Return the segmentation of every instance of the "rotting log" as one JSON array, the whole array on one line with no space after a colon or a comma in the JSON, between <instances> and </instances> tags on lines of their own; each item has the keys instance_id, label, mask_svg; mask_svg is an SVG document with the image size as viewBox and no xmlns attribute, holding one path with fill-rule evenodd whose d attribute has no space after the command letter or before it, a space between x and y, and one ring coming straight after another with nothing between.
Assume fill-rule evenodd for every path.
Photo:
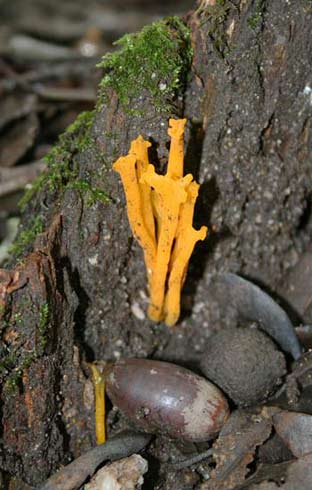
<instances>
[{"instance_id":1,"label":"rotting log","mask_svg":"<svg viewBox=\"0 0 312 490\"><path fill-rule=\"evenodd\" d=\"M138 57L151 52L145 45L149 36L135 38L133 51L127 51L127 41L119 57L109 60L94 113L82 115L63 137L49 158L51 170L35 183L34 191L25 199L21 233L15 258L0 275L1 313L1 402L2 430L0 446L0 469L33 485L41 482L62 464L94 444L92 388L81 360L113 360L121 356L154 357L196 364L208 335L221 325L222 315L216 305L209 302L209 288L214 271L238 272L258 280L274 291L310 241L311 225L312 168L308 149L311 142L312 89L311 84L311 3L306 0L242 0L238 2L205 0L186 19L187 30L176 19L160 25L152 31L154 59L143 59L139 71ZM194 226L208 225L209 233L205 242L199 245L192 259L183 294L184 313L178 325L172 331L163 325L155 326L146 316L147 301L146 280L141 249L132 237L127 218L121 183L111 167L116 157L127 153L131 141L140 134L153 142L151 160L162 171L168 155L167 121L170 116L188 118L186 141L186 169L202 184ZM177 474L175 486L164 481L161 488L184 488L183 475ZM117 68L124 63L129 86ZM172 67L159 62L166 56L174 60Z\"/></svg>"}]
</instances>

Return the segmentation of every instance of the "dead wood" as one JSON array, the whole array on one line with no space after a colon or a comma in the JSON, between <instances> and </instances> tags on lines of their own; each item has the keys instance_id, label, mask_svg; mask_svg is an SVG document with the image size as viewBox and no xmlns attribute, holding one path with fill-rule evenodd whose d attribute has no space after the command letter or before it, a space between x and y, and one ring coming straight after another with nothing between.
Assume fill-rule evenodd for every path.
<instances>
[{"instance_id":1,"label":"dead wood","mask_svg":"<svg viewBox=\"0 0 312 490\"><path fill-rule=\"evenodd\" d=\"M99 99L92 124L70 132L63 143L61 159L75 180L71 181L61 162L54 186L46 181L27 205L23 218L24 231L38 215L44 229L35 242L26 244L17 262L12 261L1 275L1 404L2 430L0 448L0 468L34 485L40 483L59 467L94 444L92 388L82 369L81 359L114 360L124 356L153 357L195 366L209 335L223 324L222 312L209 298L210 277L217 271L238 272L256 280L274 292L290 268L295 265L310 241L312 223L311 218L312 172L308 149L311 142L311 4L306 0L249 0L217 2L202 1L187 18L194 52L187 79L179 94L169 94L163 107L156 106L154 97L147 89L131 97L129 107L125 108L115 91L108 89L105 100ZM140 134L153 142L152 160L161 170L167 160L167 124L168 116L188 118L186 167L202 185L196 213L196 226L207 225L210 230L206 241L197 248L191 263L183 295L183 315L178 325L170 330L163 325L156 326L146 318L146 281L141 250L132 237L127 220L121 183L111 167L116 157L128 153L130 141ZM163 475L159 489L189 489L186 473L180 472L175 477ZM94 188L109 196L109 202L95 198ZM88 136L88 144L79 146L82 132ZM198 474L192 474L194 486L200 481ZM163 445L162 454L171 447Z\"/></svg>"}]
</instances>

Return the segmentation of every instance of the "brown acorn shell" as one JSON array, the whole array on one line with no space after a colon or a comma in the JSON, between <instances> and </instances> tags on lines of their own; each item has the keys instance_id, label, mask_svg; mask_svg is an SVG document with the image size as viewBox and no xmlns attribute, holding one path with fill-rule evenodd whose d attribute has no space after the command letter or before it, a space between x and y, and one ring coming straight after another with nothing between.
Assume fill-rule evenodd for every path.
<instances>
[{"instance_id":1,"label":"brown acorn shell","mask_svg":"<svg viewBox=\"0 0 312 490\"><path fill-rule=\"evenodd\" d=\"M111 402L116 406L139 428L151 433L158 432L169 436L195 442L205 441L210 439L217 434L229 416L229 407L226 399L220 390L207 380L182 367L166 362L142 359L127 359L116 362L108 375L106 389Z\"/></svg>"}]
</instances>

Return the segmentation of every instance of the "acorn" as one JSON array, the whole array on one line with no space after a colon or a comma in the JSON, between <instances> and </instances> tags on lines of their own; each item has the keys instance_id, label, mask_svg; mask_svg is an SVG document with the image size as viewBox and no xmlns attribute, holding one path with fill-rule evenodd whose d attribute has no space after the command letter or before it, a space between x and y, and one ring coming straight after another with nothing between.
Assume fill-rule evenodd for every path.
<instances>
[{"instance_id":1,"label":"acorn","mask_svg":"<svg viewBox=\"0 0 312 490\"><path fill-rule=\"evenodd\" d=\"M201 360L201 370L207 378L218 386L239 406L249 406L265 400L276 388L281 383L281 379L286 373L286 362L283 353L278 350L272 340L263 332L255 328L238 328L234 329L226 329L214 334L208 339L204 354Z\"/></svg>"},{"instance_id":2,"label":"acorn","mask_svg":"<svg viewBox=\"0 0 312 490\"><path fill-rule=\"evenodd\" d=\"M113 365L107 377L106 388L107 393L113 404L137 427L149 433L160 433L172 438L180 438L187 441L197 442L206 441L214 437L221 430L229 415L229 407L226 399L220 390L207 380L182 367L166 362L142 359L127 359L119 361Z\"/></svg>"}]
</instances>

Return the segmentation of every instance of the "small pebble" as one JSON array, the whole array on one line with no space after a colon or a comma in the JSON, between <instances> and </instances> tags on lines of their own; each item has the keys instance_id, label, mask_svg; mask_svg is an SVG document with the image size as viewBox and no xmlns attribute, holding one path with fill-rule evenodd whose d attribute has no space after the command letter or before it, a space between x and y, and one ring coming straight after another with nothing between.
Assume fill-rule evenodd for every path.
<instances>
[{"instance_id":1,"label":"small pebble","mask_svg":"<svg viewBox=\"0 0 312 490\"><path fill-rule=\"evenodd\" d=\"M98 471L89 484L85 485L85 490L137 490L141 488L144 482L143 475L148 471L148 464L146 460L139 455L135 454L134 455L106 465L106 466Z\"/></svg>"}]
</instances>

